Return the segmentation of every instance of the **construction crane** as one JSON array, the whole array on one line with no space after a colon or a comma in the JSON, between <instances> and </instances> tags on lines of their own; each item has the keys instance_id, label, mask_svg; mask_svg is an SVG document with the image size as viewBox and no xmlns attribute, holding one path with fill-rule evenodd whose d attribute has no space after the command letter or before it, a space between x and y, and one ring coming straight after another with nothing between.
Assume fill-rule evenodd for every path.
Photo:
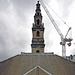
<instances>
[{"instance_id":1,"label":"construction crane","mask_svg":"<svg viewBox=\"0 0 75 75\"><path fill-rule=\"evenodd\" d=\"M66 38L68 34L71 29L71 27L69 27L69 28L65 36L65 38L63 35L55 21L51 15L43 1L44 0L39 0L47 15L54 26L61 38L60 46L61 44L62 46L62 56L65 57L66 55L66 41L67 42L69 43L67 45L70 46L71 46L71 44L72 38Z\"/></svg>"}]
</instances>

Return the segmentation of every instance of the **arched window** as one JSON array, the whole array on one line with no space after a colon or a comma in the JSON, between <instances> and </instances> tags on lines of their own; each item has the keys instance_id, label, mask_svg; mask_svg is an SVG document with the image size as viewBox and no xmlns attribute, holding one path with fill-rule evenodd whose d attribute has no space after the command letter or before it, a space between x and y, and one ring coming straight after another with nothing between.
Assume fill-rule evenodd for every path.
<instances>
[{"instance_id":1,"label":"arched window","mask_svg":"<svg viewBox=\"0 0 75 75\"><path fill-rule=\"evenodd\" d=\"M41 36L40 35L40 32L38 30L37 32L37 37Z\"/></svg>"},{"instance_id":2,"label":"arched window","mask_svg":"<svg viewBox=\"0 0 75 75\"><path fill-rule=\"evenodd\" d=\"M39 11L37 14L39 15Z\"/></svg>"},{"instance_id":3,"label":"arched window","mask_svg":"<svg viewBox=\"0 0 75 75\"><path fill-rule=\"evenodd\" d=\"M38 51L37 49L36 53L40 53L39 49Z\"/></svg>"},{"instance_id":4,"label":"arched window","mask_svg":"<svg viewBox=\"0 0 75 75\"><path fill-rule=\"evenodd\" d=\"M37 19L37 25L39 25L39 19Z\"/></svg>"}]
</instances>

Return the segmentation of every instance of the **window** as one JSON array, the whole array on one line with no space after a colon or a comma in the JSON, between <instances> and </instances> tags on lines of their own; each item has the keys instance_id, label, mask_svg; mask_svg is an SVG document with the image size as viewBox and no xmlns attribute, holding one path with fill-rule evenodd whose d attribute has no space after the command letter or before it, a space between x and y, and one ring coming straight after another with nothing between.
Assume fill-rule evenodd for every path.
<instances>
[{"instance_id":1,"label":"window","mask_svg":"<svg viewBox=\"0 0 75 75\"><path fill-rule=\"evenodd\" d=\"M40 53L39 49L38 51L37 49L36 53Z\"/></svg>"},{"instance_id":2,"label":"window","mask_svg":"<svg viewBox=\"0 0 75 75\"><path fill-rule=\"evenodd\" d=\"M39 15L39 11L37 14Z\"/></svg>"},{"instance_id":3,"label":"window","mask_svg":"<svg viewBox=\"0 0 75 75\"><path fill-rule=\"evenodd\" d=\"M37 37L41 36L40 35L40 32L38 30L37 32Z\"/></svg>"},{"instance_id":4,"label":"window","mask_svg":"<svg viewBox=\"0 0 75 75\"><path fill-rule=\"evenodd\" d=\"M37 25L39 25L39 19L37 19Z\"/></svg>"}]
</instances>

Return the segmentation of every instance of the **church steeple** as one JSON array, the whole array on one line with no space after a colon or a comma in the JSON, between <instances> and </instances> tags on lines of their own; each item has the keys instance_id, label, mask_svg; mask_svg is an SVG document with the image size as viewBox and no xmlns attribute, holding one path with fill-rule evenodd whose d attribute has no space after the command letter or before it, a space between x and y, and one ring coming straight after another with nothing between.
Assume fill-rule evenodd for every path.
<instances>
[{"instance_id":1,"label":"church steeple","mask_svg":"<svg viewBox=\"0 0 75 75\"><path fill-rule=\"evenodd\" d=\"M40 10L41 12L40 7L39 0L38 3L36 5L36 11Z\"/></svg>"},{"instance_id":2,"label":"church steeple","mask_svg":"<svg viewBox=\"0 0 75 75\"><path fill-rule=\"evenodd\" d=\"M32 46L32 53L44 53L44 46L45 48L44 39L44 24L42 22L42 16L40 6L39 0L36 5L36 9L35 13L33 26L32 29L33 36L32 41L31 48Z\"/></svg>"},{"instance_id":3,"label":"church steeple","mask_svg":"<svg viewBox=\"0 0 75 75\"><path fill-rule=\"evenodd\" d=\"M36 5L36 12L34 17L34 21L35 25L40 25L42 22L42 14L41 13L39 1L38 2Z\"/></svg>"}]
</instances>

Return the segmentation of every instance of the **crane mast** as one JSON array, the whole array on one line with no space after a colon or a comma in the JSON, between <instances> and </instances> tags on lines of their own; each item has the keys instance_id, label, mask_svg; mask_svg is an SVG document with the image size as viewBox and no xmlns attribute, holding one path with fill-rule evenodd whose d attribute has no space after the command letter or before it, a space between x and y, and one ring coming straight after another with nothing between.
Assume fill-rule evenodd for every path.
<instances>
[{"instance_id":1,"label":"crane mast","mask_svg":"<svg viewBox=\"0 0 75 75\"><path fill-rule=\"evenodd\" d=\"M66 36L65 37L64 39L64 37L60 30L55 21L48 10L46 6L42 0L39 0L47 15L54 26L61 38L61 42L60 43L62 46L62 56L65 57L66 55L66 45L65 47L66 43L67 42L71 42L73 40L69 38L68 40L66 37L68 34L68 33L71 28L71 26L67 32Z\"/></svg>"}]
</instances>

